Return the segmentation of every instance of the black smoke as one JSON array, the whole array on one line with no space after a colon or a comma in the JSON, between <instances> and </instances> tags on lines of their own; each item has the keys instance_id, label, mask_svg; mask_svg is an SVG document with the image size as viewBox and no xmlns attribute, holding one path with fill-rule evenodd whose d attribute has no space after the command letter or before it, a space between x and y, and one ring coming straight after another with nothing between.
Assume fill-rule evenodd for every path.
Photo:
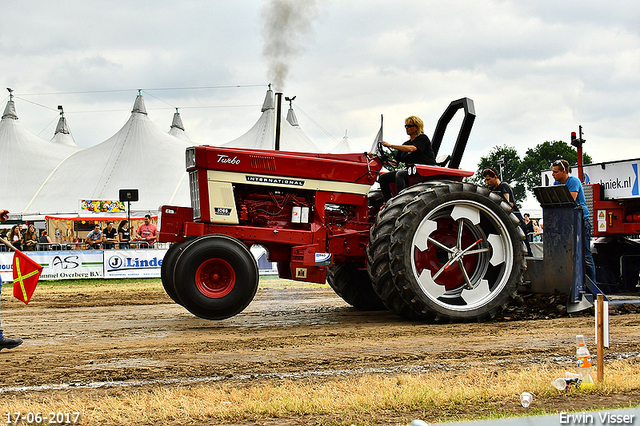
<instances>
[{"instance_id":1,"label":"black smoke","mask_svg":"<svg viewBox=\"0 0 640 426\"><path fill-rule=\"evenodd\" d=\"M311 32L313 22L318 16L317 0L268 0L262 12L262 35L264 39L263 55L268 61L268 77L273 84L276 91L283 91L293 60L304 52L303 42L306 35Z\"/></svg>"}]
</instances>

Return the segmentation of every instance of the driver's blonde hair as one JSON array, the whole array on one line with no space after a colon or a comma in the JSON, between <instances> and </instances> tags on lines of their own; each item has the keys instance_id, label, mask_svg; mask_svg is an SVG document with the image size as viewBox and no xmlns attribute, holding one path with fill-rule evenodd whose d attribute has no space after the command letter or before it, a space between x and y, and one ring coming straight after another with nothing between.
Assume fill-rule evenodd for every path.
<instances>
[{"instance_id":1,"label":"driver's blonde hair","mask_svg":"<svg viewBox=\"0 0 640 426\"><path fill-rule=\"evenodd\" d=\"M422 120L419 117L415 116L410 116L405 119L405 124L413 124L417 126L418 128L419 134L424 134L424 124Z\"/></svg>"}]
</instances>

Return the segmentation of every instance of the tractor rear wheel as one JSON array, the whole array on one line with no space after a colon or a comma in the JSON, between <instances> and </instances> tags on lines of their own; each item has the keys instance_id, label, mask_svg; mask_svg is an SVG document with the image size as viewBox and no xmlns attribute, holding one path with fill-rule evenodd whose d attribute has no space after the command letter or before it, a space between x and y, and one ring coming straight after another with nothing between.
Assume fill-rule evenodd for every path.
<instances>
[{"instance_id":1,"label":"tractor rear wheel","mask_svg":"<svg viewBox=\"0 0 640 426\"><path fill-rule=\"evenodd\" d=\"M389 255L390 236L395 227L396 220L403 210L406 204L413 200L415 196L432 186L429 184L419 184L408 188L387 202L379 213L374 224L371 228L369 242L367 249L368 272L375 291L389 310L406 319L416 319L420 316L412 311L403 300L400 293L394 283L390 268Z\"/></svg>"},{"instance_id":2,"label":"tractor rear wheel","mask_svg":"<svg viewBox=\"0 0 640 426\"><path fill-rule=\"evenodd\" d=\"M328 269L327 281L332 288L343 300L357 309L362 310L381 310L386 309L383 302L374 290L370 279L364 264L353 262L347 262L335 265Z\"/></svg>"},{"instance_id":3,"label":"tractor rear wheel","mask_svg":"<svg viewBox=\"0 0 640 426\"><path fill-rule=\"evenodd\" d=\"M258 287L259 276L257 264L255 259L245 244L235 238L223 235L208 235L196 239L183 249L177 257L173 275L176 294L181 303L188 311L201 318L216 320L228 318L237 314L244 310L253 299Z\"/></svg>"},{"instance_id":4,"label":"tractor rear wheel","mask_svg":"<svg viewBox=\"0 0 640 426\"><path fill-rule=\"evenodd\" d=\"M526 267L525 260L524 234L519 226L519 221L511 212L510 206L497 195L476 185L450 182L428 188L402 207L402 212L394 223L389 246L390 268L394 283L406 306L415 314L422 318L440 321L477 321L496 314L499 308L504 307L516 293L518 284L522 282L523 272Z\"/></svg>"}]
</instances>

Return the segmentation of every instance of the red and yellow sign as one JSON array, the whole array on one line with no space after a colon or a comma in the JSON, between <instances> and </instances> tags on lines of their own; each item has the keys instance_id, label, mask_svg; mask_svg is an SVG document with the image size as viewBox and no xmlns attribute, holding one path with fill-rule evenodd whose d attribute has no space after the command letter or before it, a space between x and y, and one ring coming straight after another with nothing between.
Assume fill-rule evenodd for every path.
<instances>
[{"instance_id":1,"label":"red and yellow sign","mask_svg":"<svg viewBox=\"0 0 640 426\"><path fill-rule=\"evenodd\" d=\"M120 201L110 200L86 200L82 199L80 206L81 211L101 212L116 213L125 212L125 208L124 203Z\"/></svg>"},{"instance_id":2,"label":"red and yellow sign","mask_svg":"<svg viewBox=\"0 0 640 426\"><path fill-rule=\"evenodd\" d=\"M34 292L43 268L42 266L24 254L20 251L16 251L13 261L13 270L14 284L13 293L16 298L28 304Z\"/></svg>"}]
</instances>

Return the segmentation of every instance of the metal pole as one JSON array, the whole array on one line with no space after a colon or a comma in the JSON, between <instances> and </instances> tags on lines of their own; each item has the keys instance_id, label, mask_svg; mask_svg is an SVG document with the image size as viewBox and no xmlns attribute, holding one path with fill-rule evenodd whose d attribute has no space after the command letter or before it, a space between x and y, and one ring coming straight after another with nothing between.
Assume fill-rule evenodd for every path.
<instances>
[{"instance_id":1,"label":"metal pole","mask_svg":"<svg viewBox=\"0 0 640 426\"><path fill-rule=\"evenodd\" d=\"M582 127L580 124L579 129L579 142L580 142L577 148L577 156L578 172L578 176L582 184L583 182L584 184L583 168L582 159L582 146L583 142L582 133Z\"/></svg>"},{"instance_id":2,"label":"metal pole","mask_svg":"<svg viewBox=\"0 0 640 426\"><path fill-rule=\"evenodd\" d=\"M276 114L275 118L275 122L274 149L280 151L281 127L281 121L282 99L282 93L278 92L275 95L275 114Z\"/></svg>"},{"instance_id":3,"label":"metal pole","mask_svg":"<svg viewBox=\"0 0 640 426\"><path fill-rule=\"evenodd\" d=\"M499 165L500 177L501 182L503 179L503 173L504 163L504 158L502 158L498 160L497 163Z\"/></svg>"},{"instance_id":4,"label":"metal pole","mask_svg":"<svg viewBox=\"0 0 640 426\"><path fill-rule=\"evenodd\" d=\"M597 344L597 382L602 382L604 378L604 298L603 294L597 294L597 315L596 322Z\"/></svg>"}]
</instances>

